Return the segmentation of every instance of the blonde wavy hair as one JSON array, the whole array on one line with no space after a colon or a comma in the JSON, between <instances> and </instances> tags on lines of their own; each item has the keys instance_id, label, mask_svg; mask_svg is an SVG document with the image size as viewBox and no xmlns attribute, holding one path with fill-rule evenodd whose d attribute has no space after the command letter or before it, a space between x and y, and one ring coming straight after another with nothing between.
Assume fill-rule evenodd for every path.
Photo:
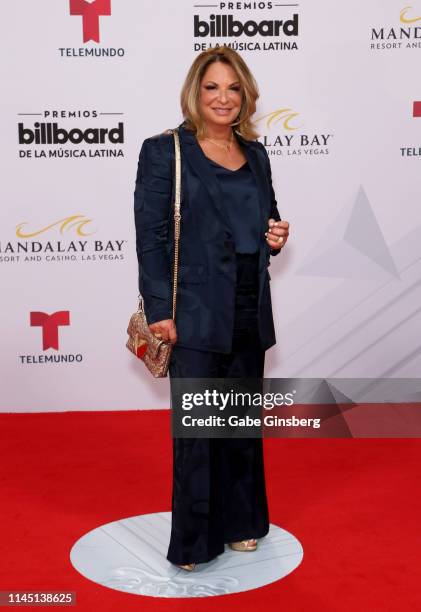
<instances>
[{"instance_id":1,"label":"blonde wavy hair","mask_svg":"<svg viewBox=\"0 0 421 612\"><path fill-rule=\"evenodd\" d=\"M230 47L224 46L217 48L211 48L199 54L194 61L189 70L181 91L180 102L186 128L196 133L197 138L205 137L205 124L201 116L199 107L200 93L200 84L209 65L218 61L230 65L237 74L243 93L243 99L240 112L236 120L230 125L247 140L256 140L259 135L251 118L256 110L256 101L259 96L258 86L250 70L241 56Z\"/></svg>"}]
</instances>

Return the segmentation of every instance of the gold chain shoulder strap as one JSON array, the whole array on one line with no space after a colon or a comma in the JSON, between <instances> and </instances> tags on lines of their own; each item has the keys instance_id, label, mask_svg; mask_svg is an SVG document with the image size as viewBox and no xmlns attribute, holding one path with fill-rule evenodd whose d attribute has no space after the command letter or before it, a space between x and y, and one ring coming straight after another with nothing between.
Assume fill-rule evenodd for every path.
<instances>
[{"instance_id":1,"label":"gold chain shoulder strap","mask_svg":"<svg viewBox=\"0 0 421 612\"><path fill-rule=\"evenodd\" d=\"M179 245L180 233L181 211L181 161L180 146L178 128L174 129L166 130L166 133L172 133L174 137L175 157L175 190L174 213L174 261L173 284L173 302L172 307L173 308L172 317L175 322L178 275Z\"/></svg>"}]
</instances>

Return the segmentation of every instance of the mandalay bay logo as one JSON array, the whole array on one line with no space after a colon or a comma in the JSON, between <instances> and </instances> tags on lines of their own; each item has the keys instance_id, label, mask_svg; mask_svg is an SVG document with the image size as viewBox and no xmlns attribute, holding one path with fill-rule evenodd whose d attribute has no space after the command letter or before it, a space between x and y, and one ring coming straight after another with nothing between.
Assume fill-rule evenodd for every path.
<instances>
[{"instance_id":1,"label":"mandalay bay logo","mask_svg":"<svg viewBox=\"0 0 421 612\"><path fill-rule=\"evenodd\" d=\"M266 148L269 155L276 156L282 156L291 158L304 157L319 157L329 155L331 142L333 137L332 133L317 132L307 128L299 113L288 107L283 107L262 116L258 117L255 121L261 131L263 126L263 134L258 138Z\"/></svg>"},{"instance_id":2,"label":"mandalay bay logo","mask_svg":"<svg viewBox=\"0 0 421 612\"><path fill-rule=\"evenodd\" d=\"M92 220L80 214L75 214L52 222L40 227L34 226L26 221L18 224L15 229L15 240L0 240L0 263L7 264L14 264L48 262L102 262L123 261L125 254L127 239L104 239L90 237L98 231L92 225Z\"/></svg>"},{"instance_id":3,"label":"mandalay bay logo","mask_svg":"<svg viewBox=\"0 0 421 612\"><path fill-rule=\"evenodd\" d=\"M371 38L370 49L376 51L382 51L387 50L395 51L404 49L417 49L421 48L421 4L416 8L410 6L406 6L401 9L399 16L399 25L395 23L387 24L371 28Z\"/></svg>"}]
</instances>

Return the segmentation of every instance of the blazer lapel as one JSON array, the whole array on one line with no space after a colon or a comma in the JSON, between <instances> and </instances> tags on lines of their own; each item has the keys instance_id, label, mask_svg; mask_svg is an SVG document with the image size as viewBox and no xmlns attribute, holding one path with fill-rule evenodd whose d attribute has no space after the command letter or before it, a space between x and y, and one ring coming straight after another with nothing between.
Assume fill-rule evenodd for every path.
<instances>
[{"instance_id":1,"label":"blazer lapel","mask_svg":"<svg viewBox=\"0 0 421 612\"><path fill-rule=\"evenodd\" d=\"M270 195L264 169L259 159L257 149L253 146L239 134L235 132L238 141L243 148L246 157L255 179L259 198L260 220L260 230L261 242L267 243L263 234L267 231L268 211L268 203L270 200Z\"/></svg>"},{"instance_id":2,"label":"blazer lapel","mask_svg":"<svg viewBox=\"0 0 421 612\"><path fill-rule=\"evenodd\" d=\"M191 131L186 129L181 124L179 131L180 138L182 145L182 151L184 158L197 176L200 178L208 192L215 207L222 223L227 230L231 231L229 220L223 202L223 195L217 179L200 146L197 141L196 137Z\"/></svg>"}]
</instances>

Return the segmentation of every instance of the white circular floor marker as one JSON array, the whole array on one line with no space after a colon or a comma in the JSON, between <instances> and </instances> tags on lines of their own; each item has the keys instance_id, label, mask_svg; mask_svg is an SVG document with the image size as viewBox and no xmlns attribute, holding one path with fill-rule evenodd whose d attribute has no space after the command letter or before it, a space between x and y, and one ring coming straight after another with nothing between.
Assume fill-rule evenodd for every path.
<instances>
[{"instance_id":1,"label":"white circular floor marker","mask_svg":"<svg viewBox=\"0 0 421 612\"><path fill-rule=\"evenodd\" d=\"M269 533L259 541L257 550L252 552L235 552L226 545L225 552L210 562L198 564L192 573L176 567L166 559L171 527L171 512L162 512L132 517L112 522L94 529L80 538L71 549L70 559L75 569L88 579L107 587L137 595L171 598L216 596L251 590L279 580L293 571L302 561L303 549L299 541L290 533L271 523Z\"/></svg>"}]
</instances>

